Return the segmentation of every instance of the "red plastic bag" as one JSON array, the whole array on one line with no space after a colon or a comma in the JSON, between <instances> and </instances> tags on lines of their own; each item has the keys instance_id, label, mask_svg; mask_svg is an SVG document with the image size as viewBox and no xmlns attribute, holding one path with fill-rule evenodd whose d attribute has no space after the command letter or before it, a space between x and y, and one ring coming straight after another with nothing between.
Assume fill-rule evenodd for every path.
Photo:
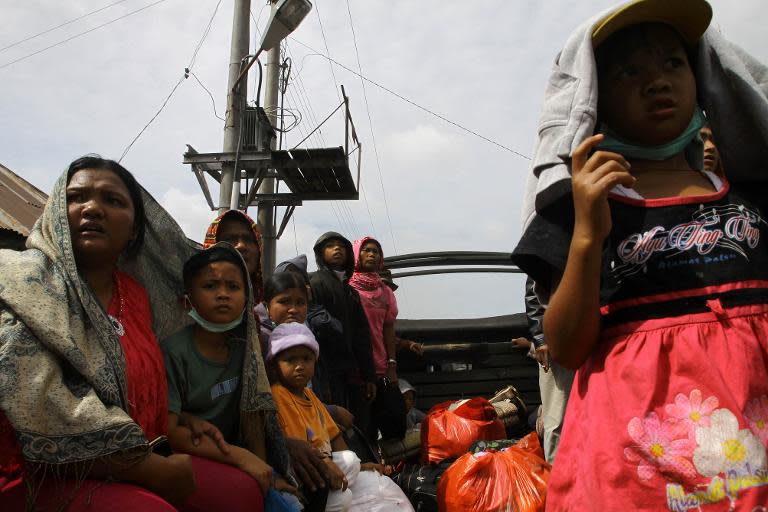
<instances>
[{"instance_id":1,"label":"red plastic bag","mask_svg":"<svg viewBox=\"0 0 768 512\"><path fill-rule=\"evenodd\" d=\"M546 489L551 467L543 458L543 452L535 433L531 433L514 446L497 452L482 452L475 454L468 453L461 457L448 468L439 481L438 486L438 507L441 512L493 512L502 511L525 512L543 512L545 508Z\"/></svg>"},{"instance_id":2,"label":"red plastic bag","mask_svg":"<svg viewBox=\"0 0 768 512\"><path fill-rule=\"evenodd\" d=\"M478 397L461 402L454 410L448 410L455 402L444 402L433 407L422 422L421 437L421 443L424 450L425 463L435 464L451 457L458 457L466 453L473 442L480 440L489 440L502 439L506 437L504 425L497 417L497 413L487 399Z\"/></svg>"}]
</instances>

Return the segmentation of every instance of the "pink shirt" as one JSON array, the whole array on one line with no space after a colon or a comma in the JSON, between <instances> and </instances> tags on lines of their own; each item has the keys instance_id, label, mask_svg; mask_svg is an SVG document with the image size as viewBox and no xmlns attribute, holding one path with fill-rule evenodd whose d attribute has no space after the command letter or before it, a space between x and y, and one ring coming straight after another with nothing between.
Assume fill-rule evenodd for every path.
<instances>
[{"instance_id":1,"label":"pink shirt","mask_svg":"<svg viewBox=\"0 0 768 512\"><path fill-rule=\"evenodd\" d=\"M377 377L382 377L386 375L388 357L384 340L384 325L393 325L398 314L397 302L394 293L385 285L373 290L357 289L368 321L372 348L374 367Z\"/></svg>"}]
</instances>

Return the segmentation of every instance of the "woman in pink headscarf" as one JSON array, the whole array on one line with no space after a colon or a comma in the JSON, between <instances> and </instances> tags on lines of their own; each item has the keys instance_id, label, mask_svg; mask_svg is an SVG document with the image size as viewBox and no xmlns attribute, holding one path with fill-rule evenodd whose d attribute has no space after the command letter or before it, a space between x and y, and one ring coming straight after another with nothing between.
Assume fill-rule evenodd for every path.
<instances>
[{"instance_id":1,"label":"woman in pink headscarf","mask_svg":"<svg viewBox=\"0 0 768 512\"><path fill-rule=\"evenodd\" d=\"M397 386L396 336L394 326L398 311L397 302L393 292L380 277L379 271L383 270L383 253L380 243L372 237L364 237L353 242L354 272L348 283L358 292L369 325L374 367L377 379L377 399L372 405L373 416L368 434L372 439L376 439L376 430L380 429L383 437L403 437L405 429L405 406ZM402 423L400 416L402 408ZM394 390L398 393L387 392Z\"/></svg>"}]
</instances>

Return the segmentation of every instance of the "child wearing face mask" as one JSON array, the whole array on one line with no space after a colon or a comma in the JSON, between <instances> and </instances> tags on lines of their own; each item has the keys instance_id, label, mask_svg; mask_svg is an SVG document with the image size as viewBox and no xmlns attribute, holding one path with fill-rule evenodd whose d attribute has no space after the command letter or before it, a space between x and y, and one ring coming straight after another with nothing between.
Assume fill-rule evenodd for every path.
<instances>
[{"instance_id":1,"label":"child wearing face mask","mask_svg":"<svg viewBox=\"0 0 768 512\"><path fill-rule=\"evenodd\" d=\"M246 445L241 430L241 393L244 363L248 355L249 347L247 331L248 275L242 258L229 244L218 244L191 257L184 265L185 300L189 315L195 322L161 342L168 381L168 438L174 451L183 452L237 468L257 482L264 497L273 488L284 491L296 492L295 488L273 472L273 468L265 461L266 453L259 455L240 445ZM223 440L206 434L195 440L186 427L180 425L179 419L182 414L188 414L212 424L222 434ZM290 499L295 509L300 510L298 500Z\"/></svg>"}]
</instances>

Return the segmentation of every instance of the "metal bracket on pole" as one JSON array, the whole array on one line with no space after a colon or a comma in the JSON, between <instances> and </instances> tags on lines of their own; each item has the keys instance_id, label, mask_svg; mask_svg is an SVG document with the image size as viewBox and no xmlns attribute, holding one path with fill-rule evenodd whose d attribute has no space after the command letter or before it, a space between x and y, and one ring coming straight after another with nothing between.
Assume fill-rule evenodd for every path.
<instances>
[{"instance_id":1,"label":"metal bracket on pole","mask_svg":"<svg viewBox=\"0 0 768 512\"><path fill-rule=\"evenodd\" d=\"M204 178L203 171L200 170L197 165L193 165L192 168L195 175L203 193L205 198L208 205L212 211L216 210L207 183Z\"/></svg>"},{"instance_id":2,"label":"metal bracket on pole","mask_svg":"<svg viewBox=\"0 0 768 512\"><path fill-rule=\"evenodd\" d=\"M296 207L295 205L291 205L286 208L282 221L276 236L276 239L280 239L281 236Z\"/></svg>"},{"instance_id":3,"label":"metal bracket on pole","mask_svg":"<svg viewBox=\"0 0 768 512\"><path fill-rule=\"evenodd\" d=\"M247 197L245 203L245 207L248 207L253 201L264 179L264 176L260 176L254 180L248 192Z\"/></svg>"}]
</instances>

